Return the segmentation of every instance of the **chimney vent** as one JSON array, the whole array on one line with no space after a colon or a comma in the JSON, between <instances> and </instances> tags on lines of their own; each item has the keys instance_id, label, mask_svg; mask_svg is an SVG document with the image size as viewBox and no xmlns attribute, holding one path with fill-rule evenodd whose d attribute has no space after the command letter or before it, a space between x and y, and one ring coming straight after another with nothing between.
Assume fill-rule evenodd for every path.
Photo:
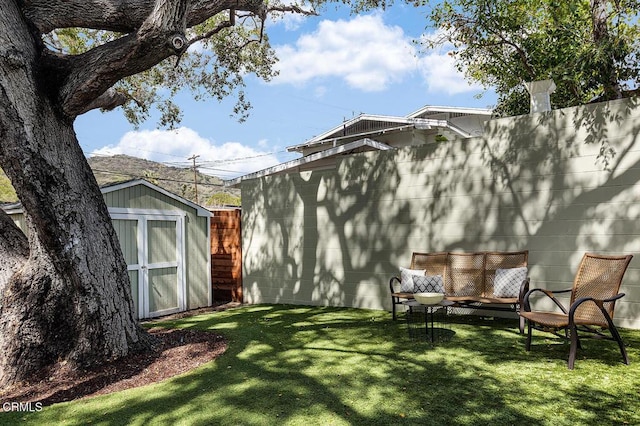
<instances>
[{"instance_id":1,"label":"chimney vent","mask_svg":"<svg viewBox=\"0 0 640 426\"><path fill-rule=\"evenodd\" d=\"M535 113L551 111L550 94L554 92L556 88L554 81L550 79L546 80L543 80L531 82L525 82L525 86L530 94L530 113Z\"/></svg>"}]
</instances>

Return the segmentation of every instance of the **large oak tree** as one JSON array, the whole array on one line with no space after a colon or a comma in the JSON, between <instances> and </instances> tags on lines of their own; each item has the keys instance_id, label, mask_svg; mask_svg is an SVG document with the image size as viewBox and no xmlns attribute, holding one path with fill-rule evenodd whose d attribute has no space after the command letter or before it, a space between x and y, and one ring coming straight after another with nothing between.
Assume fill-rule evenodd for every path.
<instances>
[{"instance_id":1,"label":"large oak tree","mask_svg":"<svg viewBox=\"0 0 640 426\"><path fill-rule=\"evenodd\" d=\"M197 97L208 95L219 98L236 95L240 116L247 106L242 91L242 76L250 72L266 79L273 75L274 58L264 31L264 22L269 13L308 13L298 7L257 0L2 0L0 15L0 165L10 179L24 208L29 240L0 209L0 384L11 384L29 377L36 371L61 360L83 368L148 348L151 342L134 317L127 270L100 191L73 131L75 117L94 108L111 109L121 105L134 123L148 115L150 102L160 102L163 122L171 125L179 116L178 110L165 95L186 87L195 90Z\"/></svg>"}]
</instances>

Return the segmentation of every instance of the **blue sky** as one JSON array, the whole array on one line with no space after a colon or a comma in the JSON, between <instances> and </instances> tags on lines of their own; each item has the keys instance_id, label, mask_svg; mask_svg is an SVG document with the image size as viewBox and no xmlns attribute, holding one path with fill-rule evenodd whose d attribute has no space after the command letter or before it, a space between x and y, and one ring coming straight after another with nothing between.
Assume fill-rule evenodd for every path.
<instances>
[{"instance_id":1,"label":"blue sky","mask_svg":"<svg viewBox=\"0 0 640 426\"><path fill-rule=\"evenodd\" d=\"M267 28L272 45L278 52L280 76L268 84L249 75L246 80L248 100L254 105L249 117L243 124L230 116L235 100L195 102L188 93L181 94L177 101L185 114L181 126L178 130L158 130L153 118L136 130L125 119L120 110L104 113L93 111L77 118L76 130L81 146L87 155L110 155L122 153L174 165L189 166L189 156L197 155L201 171L227 179L262 169L298 156L286 151L286 147L299 144L334 127L360 113L404 116L426 105L438 105L472 107L492 107L496 98L493 92L469 85L454 68L446 46L436 51L426 51L413 41L434 33L434 29L428 28L427 9L398 3L386 10L353 15L343 7L330 6L317 17L295 17L270 23Z\"/></svg>"}]
</instances>

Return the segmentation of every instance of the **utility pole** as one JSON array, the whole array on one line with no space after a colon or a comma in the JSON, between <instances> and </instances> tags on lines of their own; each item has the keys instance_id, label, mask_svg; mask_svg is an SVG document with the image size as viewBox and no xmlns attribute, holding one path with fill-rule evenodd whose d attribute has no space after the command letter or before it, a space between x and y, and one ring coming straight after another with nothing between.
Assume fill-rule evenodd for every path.
<instances>
[{"instance_id":1,"label":"utility pole","mask_svg":"<svg viewBox=\"0 0 640 426\"><path fill-rule=\"evenodd\" d=\"M199 204L198 197L197 177L196 159L201 155L194 155L191 157L187 159L189 160L193 160L194 179L195 195L195 200L196 204Z\"/></svg>"}]
</instances>

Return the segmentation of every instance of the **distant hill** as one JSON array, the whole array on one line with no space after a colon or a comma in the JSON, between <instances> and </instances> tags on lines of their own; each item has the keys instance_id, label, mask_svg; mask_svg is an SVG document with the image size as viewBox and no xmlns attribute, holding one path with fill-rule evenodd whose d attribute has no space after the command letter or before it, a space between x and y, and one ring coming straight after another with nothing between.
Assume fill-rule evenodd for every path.
<instances>
[{"instance_id":1,"label":"distant hill","mask_svg":"<svg viewBox=\"0 0 640 426\"><path fill-rule=\"evenodd\" d=\"M116 155L108 157L92 157L88 159L89 164L93 170L99 185L105 185L139 178L143 178L173 193L189 200L195 202L194 172L192 168L169 167L164 164L125 155ZM240 190L233 188L224 188L221 178L204 174L197 172L198 188L198 204L208 207L214 207L222 205L240 205ZM0 169L0 202L13 202L18 200L5 174Z\"/></svg>"}]
</instances>

